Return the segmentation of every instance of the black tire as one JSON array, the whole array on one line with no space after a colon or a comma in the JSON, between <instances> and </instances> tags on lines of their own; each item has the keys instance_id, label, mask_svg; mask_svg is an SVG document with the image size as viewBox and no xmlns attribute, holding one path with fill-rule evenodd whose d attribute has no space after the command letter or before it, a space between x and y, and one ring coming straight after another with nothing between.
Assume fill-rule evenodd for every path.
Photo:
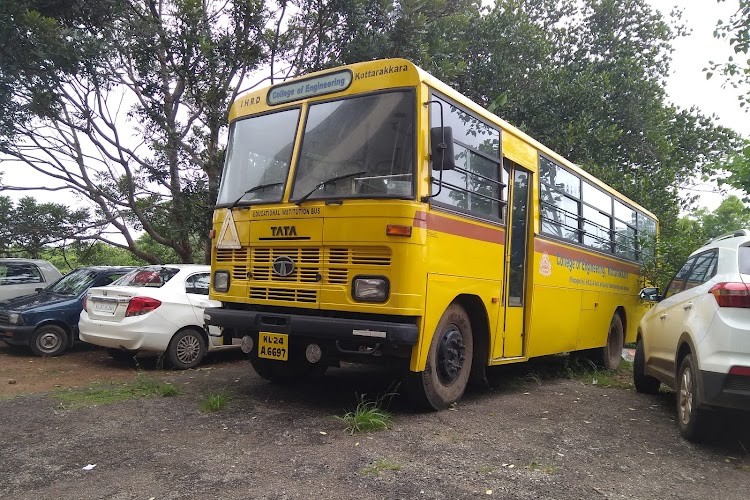
<instances>
[{"instance_id":1,"label":"black tire","mask_svg":"<svg viewBox=\"0 0 750 500\"><path fill-rule=\"evenodd\" d=\"M681 435L690 442L700 442L705 434L705 413L700 407L700 382L697 367L691 354L687 354L681 361L677 375L677 384L676 399L678 427Z\"/></svg>"},{"instance_id":2,"label":"black tire","mask_svg":"<svg viewBox=\"0 0 750 500\"><path fill-rule=\"evenodd\" d=\"M661 383L659 380L645 373L645 357L642 339L639 339L637 343L633 365L633 380L636 390L641 393L648 394L657 394L659 390Z\"/></svg>"},{"instance_id":3,"label":"black tire","mask_svg":"<svg viewBox=\"0 0 750 500\"><path fill-rule=\"evenodd\" d=\"M470 319L463 307L455 303L449 306L441 318L432 339L428 353L426 367L423 372L412 374L408 387L413 402L421 408L429 410L441 410L460 400L466 388L471 370L473 351L473 337Z\"/></svg>"},{"instance_id":4,"label":"black tire","mask_svg":"<svg viewBox=\"0 0 750 500\"><path fill-rule=\"evenodd\" d=\"M617 370L622 359L622 350L624 346L624 329L622 320L619 314L615 313L611 320L608 332L607 339L605 346L600 348L594 349L592 359L597 365L608 370Z\"/></svg>"},{"instance_id":5,"label":"black tire","mask_svg":"<svg viewBox=\"0 0 750 500\"><path fill-rule=\"evenodd\" d=\"M181 331L174 335L167 350L167 355L170 365L175 369L183 370L196 367L202 360L206 352L206 345L200 332L194 329L190 328Z\"/></svg>"},{"instance_id":6,"label":"black tire","mask_svg":"<svg viewBox=\"0 0 750 500\"><path fill-rule=\"evenodd\" d=\"M30 344L30 348L35 355L43 357L47 357L58 356L65 352L68 347L68 336L64 329L55 325L46 325L37 329L32 336Z\"/></svg>"},{"instance_id":7,"label":"black tire","mask_svg":"<svg viewBox=\"0 0 750 500\"><path fill-rule=\"evenodd\" d=\"M107 351L108 355L113 359L120 362L130 362L134 358L135 354L126 350L112 348L108 348Z\"/></svg>"}]
</instances>

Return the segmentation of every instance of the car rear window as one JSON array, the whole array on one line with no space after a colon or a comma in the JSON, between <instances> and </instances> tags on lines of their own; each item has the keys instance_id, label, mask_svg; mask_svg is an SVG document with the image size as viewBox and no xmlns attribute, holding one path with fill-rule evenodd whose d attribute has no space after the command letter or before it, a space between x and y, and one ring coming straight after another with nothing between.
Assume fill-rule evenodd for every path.
<instances>
[{"instance_id":1,"label":"car rear window","mask_svg":"<svg viewBox=\"0 0 750 500\"><path fill-rule=\"evenodd\" d=\"M738 258L739 272L742 274L750 274L750 246L740 246L738 250Z\"/></svg>"},{"instance_id":2,"label":"car rear window","mask_svg":"<svg viewBox=\"0 0 750 500\"><path fill-rule=\"evenodd\" d=\"M40 283L44 281L40 271L35 265L28 263L0 263L0 284L5 285L9 285L31 283Z\"/></svg>"},{"instance_id":3,"label":"car rear window","mask_svg":"<svg viewBox=\"0 0 750 500\"><path fill-rule=\"evenodd\" d=\"M161 287L171 279L179 272L178 268L163 266L152 266L144 268L140 268L130 272L115 282L114 285L122 286L143 287Z\"/></svg>"}]
</instances>

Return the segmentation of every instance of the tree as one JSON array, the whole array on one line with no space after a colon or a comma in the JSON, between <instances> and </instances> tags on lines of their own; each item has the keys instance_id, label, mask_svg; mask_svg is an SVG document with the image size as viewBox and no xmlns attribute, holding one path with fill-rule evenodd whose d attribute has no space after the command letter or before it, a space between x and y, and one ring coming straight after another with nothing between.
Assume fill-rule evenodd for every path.
<instances>
[{"instance_id":1,"label":"tree","mask_svg":"<svg viewBox=\"0 0 750 500\"><path fill-rule=\"evenodd\" d=\"M726 21L720 20L713 34L718 39L727 40L735 52L735 56L730 56L727 61L721 62L711 61L706 72L707 78L712 78L713 74L717 71L724 76L727 82L740 92L739 99L741 108L750 105L750 60L748 56L750 52L750 0L738 0L739 4L736 12ZM721 3L726 0L716 0Z\"/></svg>"},{"instance_id":2,"label":"tree","mask_svg":"<svg viewBox=\"0 0 750 500\"><path fill-rule=\"evenodd\" d=\"M60 49L69 37L96 48L95 55L44 69L46 100L41 104L26 96L33 95L35 79L20 79L10 89L11 99L20 102L28 118L14 124L11 132L17 140L0 143L0 151L26 167L48 176L51 184L35 188L69 190L92 202L95 209L89 225L78 235L78 239L95 240L130 250L136 257L152 263L161 259L158 254L139 244L135 231L144 231L155 243L171 248L184 263L207 258L207 236L222 165L223 149L219 141L230 102L237 96L239 82L262 61L265 14L262 0L238 0L219 3L192 0L112 2L120 6L94 28L85 22L70 22L70 26L44 11L35 10L36 4L28 0L17 7L24 20L33 20L49 33L50 52ZM102 4L97 0L81 0L74 2L84 19L95 18ZM43 43L36 39L30 41L28 52L36 55ZM14 19L0 21L3 31L12 31ZM109 237L113 227L126 242ZM16 67L9 64L2 73L12 75Z\"/></svg>"},{"instance_id":3,"label":"tree","mask_svg":"<svg viewBox=\"0 0 750 500\"><path fill-rule=\"evenodd\" d=\"M15 206L9 197L0 197L0 209L4 213L2 222L0 251L7 254L22 255L38 259L47 246L62 243L67 239L73 238L87 222L90 213L85 209L72 210L64 204L50 203L38 204L34 198L28 196L21 198Z\"/></svg>"}]
</instances>

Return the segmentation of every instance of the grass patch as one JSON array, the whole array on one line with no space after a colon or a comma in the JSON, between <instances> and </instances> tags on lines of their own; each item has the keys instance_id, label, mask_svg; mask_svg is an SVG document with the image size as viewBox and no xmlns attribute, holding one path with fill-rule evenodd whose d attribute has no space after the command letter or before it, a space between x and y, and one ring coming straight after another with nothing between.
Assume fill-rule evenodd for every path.
<instances>
[{"instance_id":1,"label":"grass patch","mask_svg":"<svg viewBox=\"0 0 750 500\"><path fill-rule=\"evenodd\" d=\"M633 388L632 377L632 362L623 359L617 370L611 371L599 367L586 357L574 354L562 354L535 358L524 363L493 367L488 372L492 386L504 390L524 390L533 385L540 385L546 380L565 379L576 380L589 385L596 385L607 388L628 389Z\"/></svg>"},{"instance_id":2,"label":"grass patch","mask_svg":"<svg viewBox=\"0 0 750 500\"><path fill-rule=\"evenodd\" d=\"M200 404L200 409L206 413L219 411L225 409L232 398L228 392L222 390L217 392L207 394Z\"/></svg>"},{"instance_id":3,"label":"grass patch","mask_svg":"<svg viewBox=\"0 0 750 500\"><path fill-rule=\"evenodd\" d=\"M596 385L607 388L625 389L629 389L633 388L632 375L633 363L626 360L622 360L617 370L607 370L599 367L589 360L577 357L569 357L568 362L565 367L567 378L580 381L587 384Z\"/></svg>"},{"instance_id":4,"label":"grass patch","mask_svg":"<svg viewBox=\"0 0 750 500\"><path fill-rule=\"evenodd\" d=\"M126 400L155 396L170 397L179 395L179 389L172 384L158 381L146 376L139 374L135 381L123 384L109 385L96 384L85 389L62 391L53 395L67 408L74 408L114 403Z\"/></svg>"},{"instance_id":5,"label":"grass patch","mask_svg":"<svg viewBox=\"0 0 750 500\"><path fill-rule=\"evenodd\" d=\"M383 405L383 397L373 401L369 400L363 394L354 410L347 412L342 416L335 416L335 418L347 424L345 430L352 435L361 432L369 432L387 429L391 422L391 414L380 407Z\"/></svg>"},{"instance_id":6,"label":"grass patch","mask_svg":"<svg viewBox=\"0 0 750 500\"><path fill-rule=\"evenodd\" d=\"M529 470L542 472L546 474L556 474L559 470L559 466L551 464L545 464L536 461L532 461L532 462L524 467Z\"/></svg>"},{"instance_id":7,"label":"grass patch","mask_svg":"<svg viewBox=\"0 0 750 500\"><path fill-rule=\"evenodd\" d=\"M383 471L397 471L401 470L401 465L390 461L386 459L382 459L377 461L369 466L363 468L359 471L363 475L379 476Z\"/></svg>"}]
</instances>

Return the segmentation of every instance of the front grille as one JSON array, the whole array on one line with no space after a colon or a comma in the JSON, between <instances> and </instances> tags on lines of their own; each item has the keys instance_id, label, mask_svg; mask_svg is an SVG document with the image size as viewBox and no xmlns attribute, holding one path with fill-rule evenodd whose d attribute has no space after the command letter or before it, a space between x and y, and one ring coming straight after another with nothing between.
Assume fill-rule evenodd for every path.
<instances>
[{"instance_id":1,"label":"front grille","mask_svg":"<svg viewBox=\"0 0 750 500\"><path fill-rule=\"evenodd\" d=\"M251 253L250 264L251 279L255 282L259 282L316 283L321 280L320 257L320 249L312 247L304 247L300 248L253 248ZM283 277L273 274L273 263L275 259L282 256L290 257L294 263L294 271L289 276Z\"/></svg>"},{"instance_id":2,"label":"front grille","mask_svg":"<svg viewBox=\"0 0 750 500\"><path fill-rule=\"evenodd\" d=\"M332 284L339 284L344 285L348 284L351 278L350 273L358 274L357 266L391 266L391 250L387 247L354 247L350 248L340 247L331 247L326 250L326 267L328 271L328 282Z\"/></svg>"},{"instance_id":3,"label":"front grille","mask_svg":"<svg viewBox=\"0 0 750 500\"><path fill-rule=\"evenodd\" d=\"M387 247L246 247L236 250L216 250L216 263L231 264L232 282L243 282L249 284L248 297L253 300L262 301L278 301L294 303L317 303L318 297L317 284L348 285L353 276L362 272L373 273L373 267L386 267L391 265L391 250ZM294 271L284 278L273 273L274 260L282 256L289 257L294 263Z\"/></svg>"},{"instance_id":4,"label":"front grille","mask_svg":"<svg viewBox=\"0 0 750 500\"><path fill-rule=\"evenodd\" d=\"M251 286L249 290L249 298L256 300L264 300L309 303L313 303L317 302L317 291L313 290L288 288L262 287Z\"/></svg>"},{"instance_id":5,"label":"front grille","mask_svg":"<svg viewBox=\"0 0 750 500\"><path fill-rule=\"evenodd\" d=\"M744 391L750 392L750 377L746 376L731 374L727 376L725 384L725 389L729 390L733 390Z\"/></svg>"}]
</instances>

